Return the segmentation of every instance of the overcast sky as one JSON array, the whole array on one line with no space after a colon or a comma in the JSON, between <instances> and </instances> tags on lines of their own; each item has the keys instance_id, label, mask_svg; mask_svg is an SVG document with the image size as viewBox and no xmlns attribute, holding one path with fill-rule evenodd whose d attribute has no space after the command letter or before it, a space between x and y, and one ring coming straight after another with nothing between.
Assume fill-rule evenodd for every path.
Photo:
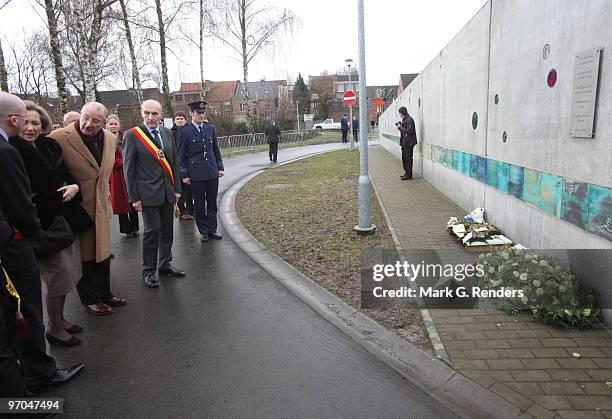
<instances>
[{"instance_id":1,"label":"overcast sky","mask_svg":"<svg viewBox=\"0 0 612 419\"><path fill-rule=\"evenodd\" d=\"M445 45L459 32L484 4L485 0L365 0L366 56L366 76L368 85L393 85L398 83L400 73L420 72ZM343 67L346 58L358 59L357 27L357 0L261 0L274 7L292 9L300 19L300 24L293 35L282 40L279 47L272 52L263 52L251 63L249 81L294 78L301 72L305 76L317 75L326 70L332 73ZM3 44L22 33L43 26L43 22L32 6L34 0L15 0L0 13L0 25ZM230 51L211 40L206 52L205 77L211 80L237 80L242 78L241 64L232 56ZM178 89L180 81L199 81L199 64L197 51L183 47L181 62L170 54L169 59L171 91ZM199 17L194 13L194 25Z\"/></svg>"}]
</instances>

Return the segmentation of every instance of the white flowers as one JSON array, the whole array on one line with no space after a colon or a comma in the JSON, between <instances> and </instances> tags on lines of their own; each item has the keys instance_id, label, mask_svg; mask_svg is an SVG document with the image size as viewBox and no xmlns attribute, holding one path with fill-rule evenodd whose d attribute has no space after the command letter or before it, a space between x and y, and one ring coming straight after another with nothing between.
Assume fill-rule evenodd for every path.
<instances>
[{"instance_id":1,"label":"white flowers","mask_svg":"<svg viewBox=\"0 0 612 419\"><path fill-rule=\"evenodd\" d=\"M525 282L526 281L528 280L528 274L526 273L521 273L519 277L520 280Z\"/></svg>"}]
</instances>

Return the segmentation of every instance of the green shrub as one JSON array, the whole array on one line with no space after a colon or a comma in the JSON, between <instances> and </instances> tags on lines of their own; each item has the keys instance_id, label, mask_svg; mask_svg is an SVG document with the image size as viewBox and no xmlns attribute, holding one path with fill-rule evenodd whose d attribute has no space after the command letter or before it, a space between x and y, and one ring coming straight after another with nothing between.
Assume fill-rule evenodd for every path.
<instances>
[{"instance_id":1,"label":"green shrub","mask_svg":"<svg viewBox=\"0 0 612 419\"><path fill-rule=\"evenodd\" d=\"M598 323L599 313L596 296L594 291L580 282L570 270L568 266L556 258L543 256L532 250L511 248L480 255L479 262L484 268L485 275L480 278L480 287L490 289L498 289L502 287L509 289L523 290L523 298L506 298L494 299L499 308L508 313L516 313L520 311L530 310L536 319L548 324L553 324L579 328L590 327Z\"/></svg>"}]
</instances>

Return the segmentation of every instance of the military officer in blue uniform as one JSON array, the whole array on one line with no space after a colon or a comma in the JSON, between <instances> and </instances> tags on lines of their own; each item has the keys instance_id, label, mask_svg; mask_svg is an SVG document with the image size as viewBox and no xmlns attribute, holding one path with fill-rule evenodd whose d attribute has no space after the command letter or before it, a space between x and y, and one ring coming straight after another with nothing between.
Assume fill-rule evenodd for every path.
<instances>
[{"instance_id":1,"label":"military officer in blue uniform","mask_svg":"<svg viewBox=\"0 0 612 419\"><path fill-rule=\"evenodd\" d=\"M190 185L194 201L196 223L203 242L207 242L209 238L222 239L222 235L217 232L217 201L219 178L224 176L224 167L216 136L214 125L208 123L206 109L207 102L200 100L188 104L191 109L190 113L192 121L177 132L178 136L180 173L183 183Z\"/></svg>"}]
</instances>

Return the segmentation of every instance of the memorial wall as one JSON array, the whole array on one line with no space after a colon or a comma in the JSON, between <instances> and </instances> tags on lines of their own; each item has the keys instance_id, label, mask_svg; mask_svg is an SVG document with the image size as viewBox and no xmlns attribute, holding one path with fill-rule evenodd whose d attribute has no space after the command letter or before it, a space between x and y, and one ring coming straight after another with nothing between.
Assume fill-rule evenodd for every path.
<instances>
[{"instance_id":1,"label":"memorial wall","mask_svg":"<svg viewBox=\"0 0 612 419\"><path fill-rule=\"evenodd\" d=\"M420 143L415 152L415 169L431 184L467 211L477 207L485 207L488 221L498 225L515 241L536 249L612 249L612 61L612 2L607 0L490 0L402 93L382 116L379 123L381 144L399 157L399 134L394 124L399 118L397 110L405 105L415 120ZM610 252L567 252L566 258L588 283L606 294L612 277L612 257L607 261L599 260ZM603 301L612 307L612 296L602 295ZM407 55L407 71L411 65Z\"/></svg>"}]
</instances>

